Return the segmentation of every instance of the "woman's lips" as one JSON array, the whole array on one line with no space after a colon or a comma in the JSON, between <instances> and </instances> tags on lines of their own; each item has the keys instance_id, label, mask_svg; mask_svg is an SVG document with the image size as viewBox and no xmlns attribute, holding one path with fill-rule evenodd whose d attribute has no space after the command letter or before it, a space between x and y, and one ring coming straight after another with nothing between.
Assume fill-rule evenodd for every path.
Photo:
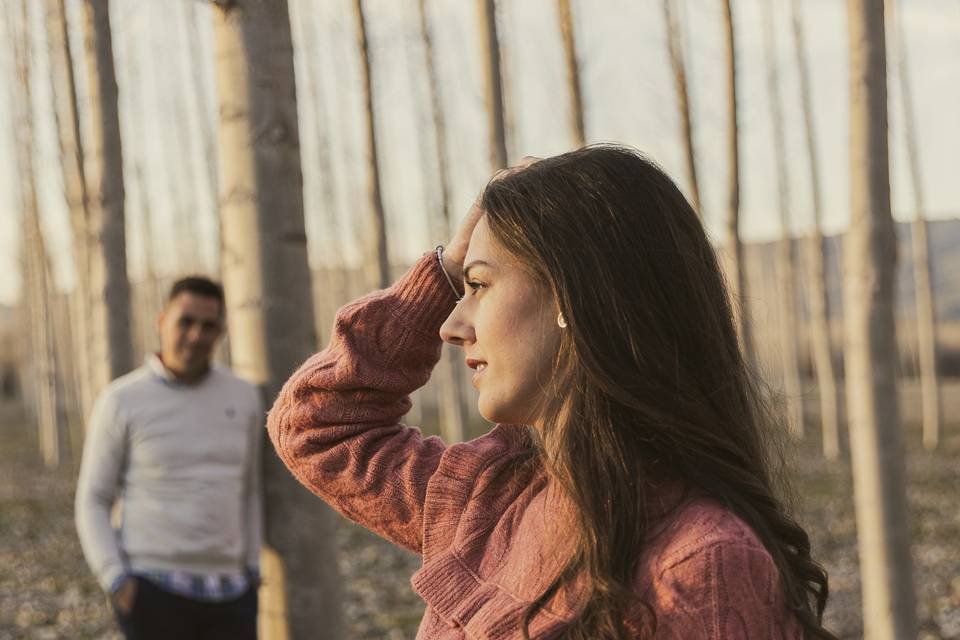
<instances>
[{"instance_id":1,"label":"woman's lips","mask_svg":"<svg viewBox=\"0 0 960 640\"><path fill-rule=\"evenodd\" d=\"M468 367L476 371L472 378L472 383L476 386L477 381L486 369L487 365L485 361L473 359L467 359L466 363Z\"/></svg>"}]
</instances>

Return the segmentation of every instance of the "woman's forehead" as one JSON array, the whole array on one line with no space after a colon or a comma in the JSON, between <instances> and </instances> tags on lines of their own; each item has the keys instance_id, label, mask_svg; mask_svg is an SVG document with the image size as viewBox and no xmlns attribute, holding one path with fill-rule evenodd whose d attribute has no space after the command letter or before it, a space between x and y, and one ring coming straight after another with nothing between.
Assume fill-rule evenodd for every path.
<instances>
[{"instance_id":1,"label":"woman's forehead","mask_svg":"<svg viewBox=\"0 0 960 640\"><path fill-rule=\"evenodd\" d=\"M491 254L490 250L491 240L488 226L486 222L486 216L484 215L475 226L471 235L466 254L464 264L466 265L478 260L486 262L490 262Z\"/></svg>"}]
</instances>

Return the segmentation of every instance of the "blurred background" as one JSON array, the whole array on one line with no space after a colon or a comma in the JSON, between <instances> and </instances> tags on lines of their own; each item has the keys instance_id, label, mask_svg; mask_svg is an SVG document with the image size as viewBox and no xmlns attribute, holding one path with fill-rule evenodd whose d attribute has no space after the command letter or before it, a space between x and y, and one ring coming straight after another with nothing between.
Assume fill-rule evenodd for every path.
<instances>
[{"instance_id":1,"label":"blurred background","mask_svg":"<svg viewBox=\"0 0 960 640\"><path fill-rule=\"evenodd\" d=\"M842 638L863 637L862 605L844 368L844 235L851 222L852 176L849 12L860 3L823 0L109 0L0 0L0 434L0 638L112 638L110 611L83 562L72 525L72 495L89 403L105 382L137 365L158 345L154 321L168 287L176 278L198 272L226 281L229 310L257 298L268 315L312 299L314 309L288 321L308 325L300 359L325 344L337 307L399 275L419 256L445 240L494 171L527 155L548 156L600 141L633 145L663 166L693 203L728 267L745 349L774 393L788 439L788 471L797 493L796 510L832 580L826 623ZM863 4L885 18L885 77L889 114L881 129L889 151L889 201L897 242L893 301L899 416L890 416L901 442L890 455L907 465L905 530L911 543L919 638L960 638L960 393L960 192L956 156L960 133L960 0L892 0ZM412 638L423 607L407 583L418 561L342 521L331 544L339 565L345 638ZM451 441L474 437L486 431L456 354L447 355L406 420ZM311 275L305 289L281 288L246 288L230 284L256 281L254 259L234 250L255 235L265 262L304 259ZM263 387L270 403L284 372L251 366L235 334L218 358ZM228 126L242 95L249 97L250 142L241 144ZM256 149L257 185L244 178L238 158ZM235 200L245 188L259 204L251 218Z\"/></svg>"}]
</instances>

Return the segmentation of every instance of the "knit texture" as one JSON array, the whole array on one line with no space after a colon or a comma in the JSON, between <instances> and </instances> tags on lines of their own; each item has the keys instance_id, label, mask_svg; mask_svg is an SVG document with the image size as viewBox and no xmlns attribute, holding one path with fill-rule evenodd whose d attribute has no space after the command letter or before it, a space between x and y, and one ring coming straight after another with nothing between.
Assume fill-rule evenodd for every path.
<instances>
[{"instance_id":1,"label":"knit texture","mask_svg":"<svg viewBox=\"0 0 960 640\"><path fill-rule=\"evenodd\" d=\"M557 576L570 553L568 518L553 484L537 466L515 467L510 458L525 442L523 427L500 424L476 440L449 446L399 422L410 409L409 394L426 382L442 351L438 330L455 302L433 254L426 255L393 287L370 294L340 309L329 347L309 359L284 386L268 418L269 435L281 459L305 486L351 520L422 556L422 568L412 577L412 586L428 605L417 636L419 640L521 639L520 624L525 610ZM802 628L787 606L775 564L752 530L734 514L705 496L692 496L656 525L658 533L643 551L634 586L636 597L627 619L631 637L665 639L802 639ZM529 623L531 639L558 638L581 604L582 584L560 590Z\"/></svg>"}]
</instances>

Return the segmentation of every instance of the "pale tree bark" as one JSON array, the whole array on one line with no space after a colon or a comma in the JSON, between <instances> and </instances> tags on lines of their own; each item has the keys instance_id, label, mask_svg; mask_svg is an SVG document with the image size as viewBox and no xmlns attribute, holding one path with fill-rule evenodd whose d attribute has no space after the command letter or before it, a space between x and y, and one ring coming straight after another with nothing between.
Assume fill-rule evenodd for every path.
<instances>
[{"instance_id":1,"label":"pale tree bark","mask_svg":"<svg viewBox=\"0 0 960 640\"><path fill-rule=\"evenodd\" d=\"M89 200L87 234L87 248L89 288L88 308L90 312L89 351L92 391L95 395L112 380L131 370L133 366L130 313L130 289L127 271L125 231L123 169L118 111L118 90L115 76L108 0L82 0L83 15L82 24L88 80L88 108L92 123L87 155L86 175Z\"/></svg>"},{"instance_id":2,"label":"pale tree bark","mask_svg":"<svg viewBox=\"0 0 960 640\"><path fill-rule=\"evenodd\" d=\"M88 203L72 53L69 44L65 0L45 0L45 22L50 63L51 85L58 138L65 196L70 219L75 276L74 301L70 308L74 332L75 384L80 402L79 410L83 417L88 416L93 400L88 346L90 303L88 257Z\"/></svg>"},{"instance_id":3,"label":"pale tree bark","mask_svg":"<svg viewBox=\"0 0 960 640\"><path fill-rule=\"evenodd\" d=\"M386 221L381 192L381 183L373 97L373 90L369 56L369 49L366 24L362 0L354 0L354 4L364 104L367 139L367 158L368 162L367 183L370 211L370 233L367 237L370 247L366 256L371 273L370 280L381 288L385 288L391 284L392 280L388 250Z\"/></svg>"},{"instance_id":4,"label":"pale tree bark","mask_svg":"<svg viewBox=\"0 0 960 640\"><path fill-rule=\"evenodd\" d=\"M152 39L161 46L154 45L154 51L173 42L171 55L180 58L180 74L160 67L174 66L175 60L155 55L151 56L152 69L159 92L157 102L161 122L167 125L166 135L156 137L161 149L161 164L167 168L168 193L172 201L174 213L172 223L177 231L176 240L172 249L176 259L176 272L197 273L200 269L200 253L198 231L198 194L202 178L194 166L194 157L190 142L190 123L185 106L186 94L190 92L183 87L183 82L189 75L187 49L179 39L180 34L173 21L155 17L158 24L151 31ZM165 18L172 12L181 12L180 3L166 6L154 2L151 7Z\"/></svg>"},{"instance_id":5,"label":"pale tree bark","mask_svg":"<svg viewBox=\"0 0 960 640\"><path fill-rule=\"evenodd\" d=\"M58 438L60 453L60 464L70 464L74 469L78 468L82 452L83 436L83 427L78 410L80 405L76 380L78 376L75 357L76 350L70 305L71 299L69 295L55 292L52 274L50 278L51 304L50 309L55 369L54 373L57 404Z\"/></svg>"},{"instance_id":6,"label":"pale tree bark","mask_svg":"<svg viewBox=\"0 0 960 640\"><path fill-rule=\"evenodd\" d=\"M756 363L750 319L744 258L744 250L739 228L740 206L740 162L738 116L738 101L735 32L732 0L721 0L723 5L727 79L728 107L728 185L727 208L724 223L724 244L728 286L734 309L738 333L746 361L753 367Z\"/></svg>"},{"instance_id":7,"label":"pale tree bark","mask_svg":"<svg viewBox=\"0 0 960 640\"><path fill-rule=\"evenodd\" d=\"M896 373L897 359L894 320L894 281L896 261L896 239L890 204L885 34L883 0L847 0L849 38L851 223L844 242L844 294L846 379L865 638L872 640L916 638L916 602L913 584L905 486L904 457L898 410Z\"/></svg>"},{"instance_id":8,"label":"pale tree bark","mask_svg":"<svg viewBox=\"0 0 960 640\"><path fill-rule=\"evenodd\" d=\"M24 282L23 295L29 318L31 372L33 377L36 422L41 455L45 466L52 468L60 464L60 443L54 342L53 338L50 270L39 216L34 169L34 130L31 83L31 27L26 0L19 0L20 17L17 25L8 24L10 38L13 42L13 54L19 94L15 99L17 159L21 191Z\"/></svg>"},{"instance_id":9,"label":"pale tree bark","mask_svg":"<svg viewBox=\"0 0 960 640\"><path fill-rule=\"evenodd\" d=\"M188 44L189 66L195 110L198 116L198 120L202 140L204 173L206 177L207 187L214 210L214 225L218 224L219 213L217 212L219 187L216 130L210 119L213 109L206 88L206 83L201 62L203 58L200 40L199 21L193 1L184 2L184 22L185 36ZM214 273L219 273L218 257L215 255L211 269Z\"/></svg>"},{"instance_id":10,"label":"pale tree bark","mask_svg":"<svg viewBox=\"0 0 960 640\"><path fill-rule=\"evenodd\" d=\"M806 243L807 281L811 346L818 385L822 434L822 450L827 459L836 460L840 454L840 439L839 434L840 416L839 393L833 361L828 310L825 263L825 247L822 229L822 198L817 153L816 134L808 66L806 59L803 23L800 11L800 0L792 0L793 22L796 61L799 74L801 101L805 127L813 205L813 229Z\"/></svg>"},{"instance_id":11,"label":"pale tree bark","mask_svg":"<svg viewBox=\"0 0 960 640\"><path fill-rule=\"evenodd\" d=\"M324 244L321 249L327 258L323 272L323 295L319 301L323 303L318 312L316 322L318 339L322 345L326 342L325 333L330 331L330 324L335 311L350 298L349 279L344 264L343 252L341 248L341 225L337 210L336 182L333 173L326 105L322 82L322 73L316 60L321 50L317 36L317 11L302 2L291 4L291 14L295 5L299 10L290 18L295 38L303 55L305 71L300 95L309 95L311 108L310 116L314 124L313 140L316 147L316 176L306 178L308 183L312 178L319 186L320 195L319 216ZM302 111L305 102L301 100L298 106Z\"/></svg>"},{"instance_id":12,"label":"pale tree bark","mask_svg":"<svg viewBox=\"0 0 960 640\"><path fill-rule=\"evenodd\" d=\"M558 0L558 11L560 27L566 64L568 89L570 98L570 107L571 127L574 134L574 142L577 147L583 147L586 143L584 115L581 83L574 25L571 6L571 0Z\"/></svg>"},{"instance_id":13,"label":"pale tree bark","mask_svg":"<svg viewBox=\"0 0 960 640\"><path fill-rule=\"evenodd\" d=\"M796 276L796 258L790 230L791 212L791 200L782 104L775 38L773 9L767 0L761 0L763 23L768 98L771 114L773 147L775 159L781 236L777 252L777 265L779 308L780 351L788 431L796 438L802 438L804 434L804 420L801 383L798 359L798 338Z\"/></svg>"},{"instance_id":14,"label":"pale tree bark","mask_svg":"<svg viewBox=\"0 0 960 640\"><path fill-rule=\"evenodd\" d=\"M425 0L418 0L421 34L425 52L425 64L428 78L436 157L438 168L441 216L437 231L440 237L449 237L456 222L451 205L451 181L446 149L446 127L441 96L441 89L437 71L433 44ZM438 366L440 390L440 425L444 440L449 443L460 442L466 439L469 412L463 392L463 364L460 351L444 344L444 355Z\"/></svg>"},{"instance_id":15,"label":"pale tree bark","mask_svg":"<svg viewBox=\"0 0 960 640\"><path fill-rule=\"evenodd\" d=\"M147 102L144 98L144 80L150 78L150 74L142 74L143 48L142 40L131 27L128 31L122 53L126 63L123 67L127 73L122 77L124 88L124 108L131 114L127 121L130 125L131 138L136 142L132 147L128 146L126 155L133 170L133 179L139 199L134 209L138 223L142 285L132 295L139 294L139 312L141 346L145 352L159 347L154 329L156 315L162 306L161 294L159 288L153 239L154 233L152 199L147 178L143 169L143 162L150 152L145 142L151 138L146 135L143 116Z\"/></svg>"},{"instance_id":16,"label":"pale tree bark","mask_svg":"<svg viewBox=\"0 0 960 640\"><path fill-rule=\"evenodd\" d=\"M506 138L504 97L503 92L503 78L497 22L495 0L476 0L481 47L481 61L484 69L485 97L488 119L488 129L491 170L495 171L506 167L508 160Z\"/></svg>"},{"instance_id":17,"label":"pale tree bark","mask_svg":"<svg viewBox=\"0 0 960 640\"><path fill-rule=\"evenodd\" d=\"M159 289L159 285L153 241L153 216L150 198L146 191L147 185L140 160L134 160L133 166L136 179L140 189L141 199L139 210L140 218L140 241L143 253L142 262L144 283L143 294L145 311L142 318L143 323L144 349L149 350L160 345L148 337L154 332L156 314L163 308L162 293Z\"/></svg>"},{"instance_id":18,"label":"pale tree bark","mask_svg":"<svg viewBox=\"0 0 960 640\"><path fill-rule=\"evenodd\" d=\"M905 41L901 22L897 17L897 0L886 0L894 51L892 56L897 59L900 84L900 95L904 120L903 126L914 198L915 216L911 226L919 368L922 399L922 438L925 449L932 450L938 446L942 429L942 413L939 376L937 368L937 329L927 231L925 201L917 142L916 128Z\"/></svg>"},{"instance_id":19,"label":"pale tree bark","mask_svg":"<svg viewBox=\"0 0 960 640\"><path fill-rule=\"evenodd\" d=\"M214 33L220 120L219 138L222 271L227 302L232 363L238 374L260 386L269 404L287 377L316 347L304 218L295 79L289 14L286 0L238 0L218 4L214 11ZM297 482L267 445L263 461L265 517L265 548L262 556L263 580L260 621L262 638L277 639L340 639L344 633L335 545L336 517L329 508Z\"/></svg>"},{"instance_id":20,"label":"pale tree bark","mask_svg":"<svg viewBox=\"0 0 960 640\"><path fill-rule=\"evenodd\" d=\"M57 366L53 318L54 305L49 260L41 228L35 194L25 198L24 227L24 248L26 253L27 275L26 282L31 334L31 349L35 389L37 426L41 456L46 467L54 468L60 465L62 444L60 404L61 400L57 380ZM34 181L33 173L28 164L23 177L24 183Z\"/></svg>"},{"instance_id":21,"label":"pale tree bark","mask_svg":"<svg viewBox=\"0 0 960 640\"><path fill-rule=\"evenodd\" d=\"M692 204L696 212L703 218L702 205L697 174L693 118L690 104L689 87L687 79L683 33L674 4L677 0L663 0L664 15L667 33L667 44L677 97L677 104L680 117L686 163Z\"/></svg>"}]
</instances>

